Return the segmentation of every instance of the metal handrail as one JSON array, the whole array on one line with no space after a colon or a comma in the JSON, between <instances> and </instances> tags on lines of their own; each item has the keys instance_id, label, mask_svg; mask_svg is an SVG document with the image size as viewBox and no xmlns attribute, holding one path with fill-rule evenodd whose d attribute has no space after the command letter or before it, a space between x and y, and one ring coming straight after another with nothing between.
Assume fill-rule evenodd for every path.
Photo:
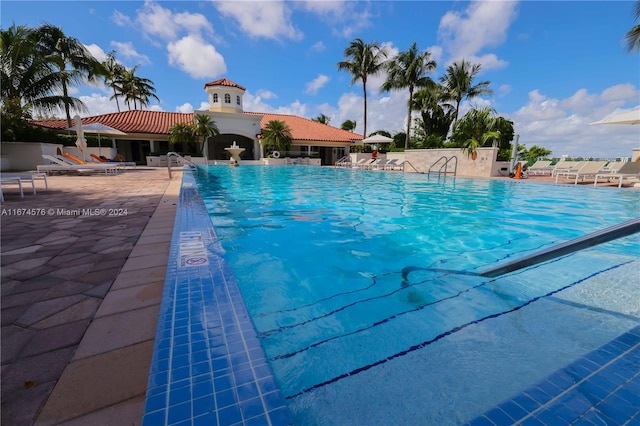
<instances>
[{"instance_id":1,"label":"metal handrail","mask_svg":"<svg viewBox=\"0 0 640 426\"><path fill-rule=\"evenodd\" d=\"M198 169L195 163L192 162L192 161L185 158L181 155L175 152L169 152L166 154L167 160L167 164L169 177L170 179L172 178L171 169L171 161L170 157L173 156L180 158L184 161L183 162L187 163L191 166L193 166L194 171L195 169L196 174L198 173Z\"/></svg>"},{"instance_id":2,"label":"metal handrail","mask_svg":"<svg viewBox=\"0 0 640 426\"><path fill-rule=\"evenodd\" d=\"M446 176L449 172L448 171L448 165L450 161L455 160L455 165L453 173L454 177L457 173L457 157L455 156L448 158L446 156L442 156L435 162L431 165L427 173L432 175L432 169L439 163L444 159L445 160L444 164L441 165L437 172L438 176L439 177L442 173ZM443 168L444 168L444 172L443 172Z\"/></svg>"},{"instance_id":3,"label":"metal handrail","mask_svg":"<svg viewBox=\"0 0 640 426\"><path fill-rule=\"evenodd\" d=\"M424 173L418 171L413 164L406 160L402 162L403 168L403 172L405 172L405 165L408 164L416 171L414 172L420 173Z\"/></svg>"}]
</instances>

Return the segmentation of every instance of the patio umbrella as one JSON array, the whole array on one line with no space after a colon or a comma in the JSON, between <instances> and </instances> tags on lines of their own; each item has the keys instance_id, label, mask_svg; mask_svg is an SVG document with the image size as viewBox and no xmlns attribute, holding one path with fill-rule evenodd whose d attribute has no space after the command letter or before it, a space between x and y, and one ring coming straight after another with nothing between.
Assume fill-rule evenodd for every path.
<instances>
[{"instance_id":1,"label":"patio umbrella","mask_svg":"<svg viewBox=\"0 0 640 426\"><path fill-rule=\"evenodd\" d=\"M102 123L97 122L81 126L80 132L86 133L97 134L98 136L99 151L99 155L101 155L101 135L127 135L125 133ZM76 127L76 132L78 131ZM86 140L85 143L86 146Z\"/></svg>"},{"instance_id":2,"label":"patio umbrella","mask_svg":"<svg viewBox=\"0 0 640 426\"><path fill-rule=\"evenodd\" d=\"M640 109L636 109L627 112L610 116L598 121L589 124L624 124L631 125L640 124Z\"/></svg>"},{"instance_id":3,"label":"patio umbrella","mask_svg":"<svg viewBox=\"0 0 640 426\"><path fill-rule=\"evenodd\" d=\"M75 114L74 118L75 126L74 130L76 131L77 135L76 146L82 151L83 161L85 160L85 150L87 147L87 143L84 137L83 128L80 116Z\"/></svg>"},{"instance_id":4,"label":"patio umbrella","mask_svg":"<svg viewBox=\"0 0 640 426\"><path fill-rule=\"evenodd\" d=\"M374 134L369 137L355 143L357 145L372 144L376 144L374 145L385 143L389 143L393 142L393 139L380 134Z\"/></svg>"}]
</instances>

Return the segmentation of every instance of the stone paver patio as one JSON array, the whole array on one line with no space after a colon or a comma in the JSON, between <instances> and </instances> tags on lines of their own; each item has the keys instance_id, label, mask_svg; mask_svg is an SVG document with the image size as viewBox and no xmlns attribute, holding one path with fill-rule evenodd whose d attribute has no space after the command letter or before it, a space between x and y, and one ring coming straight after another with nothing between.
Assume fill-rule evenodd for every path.
<instances>
[{"instance_id":1,"label":"stone paver patio","mask_svg":"<svg viewBox=\"0 0 640 426\"><path fill-rule=\"evenodd\" d=\"M36 196L27 188L23 200L13 188L4 189L5 201L2 205L0 251L1 255L1 423L9 425L87 425L138 425L141 421L147 380L181 177L180 171L170 181L166 169L139 168L111 176L97 174L84 176L62 175L48 177L49 191L38 185Z\"/></svg>"}]
</instances>

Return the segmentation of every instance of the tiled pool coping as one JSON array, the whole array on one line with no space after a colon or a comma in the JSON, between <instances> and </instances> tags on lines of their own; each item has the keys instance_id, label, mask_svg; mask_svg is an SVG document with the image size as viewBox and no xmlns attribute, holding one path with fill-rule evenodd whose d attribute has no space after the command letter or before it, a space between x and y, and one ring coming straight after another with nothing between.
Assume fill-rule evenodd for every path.
<instances>
[{"instance_id":1,"label":"tiled pool coping","mask_svg":"<svg viewBox=\"0 0 640 426\"><path fill-rule=\"evenodd\" d=\"M586 425L615 425L640 424L640 325L629 331L551 375L541 382L506 401L470 422L469 426L514 424L535 425L579 424Z\"/></svg>"},{"instance_id":2,"label":"tiled pool coping","mask_svg":"<svg viewBox=\"0 0 640 426\"><path fill-rule=\"evenodd\" d=\"M144 426L170 425L286 425L291 423L289 412L263 351L230 268L223 258L223 253L192 174L185 169L182 182L160 310L153 357L150 369L143 422Z\"/></svg>"}]
</instances>

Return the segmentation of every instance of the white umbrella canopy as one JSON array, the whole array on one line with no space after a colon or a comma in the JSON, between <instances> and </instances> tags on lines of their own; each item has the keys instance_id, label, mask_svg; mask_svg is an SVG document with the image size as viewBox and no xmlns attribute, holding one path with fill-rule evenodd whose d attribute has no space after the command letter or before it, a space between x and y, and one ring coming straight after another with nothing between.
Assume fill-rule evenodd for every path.
<instances>
[{"instance_id":1,"label":"white umbrella canopy","mask_svg":"<svg viewBox=\"0 0 640 426\"><path fill-rule=\"evenodd\" d=\"M393 142L393 139L380 134L375 134L371 136L355 143L358 145L371 144L376 144L389 143Z\"/></svg>"},{"instance_id":2,"label":"white umbrella canopy","mask_svg":"<svg viewBox=\"0 0 640 426\"><path fill-rule=\"evenodd\" d=\"M85 150L87 147L87 143L84 137L83 128L80 116L75 114L74 118L75 126L74 130L76 131L77 135L76 146L82 151L83 159L85 161Z\"/></svg>"},{"instance_id":3,"label":"white umbrella canopy","mask_svg":"<svg viewBox=\"0 0 640 426\"><path fill-rule=\"evenodd\" d=\"M78 129L77 120L76 122L76 127L68 130L76 130L78 135L86 133L98 134L99 154L101 156L101 144L100 135L125 135L127 134L119 130L98 122L85 125L80 125L80 129ZM86 149L86 139L84 143ZM82 139L84 140L84 136Z\"/></svg>"},{"instance_id":4,"label":"white umbrella canopy","mask_svg":"<svg viewBox=\"0 0 640 426\"><path fill-rule=\"evenodd\" d=\"M589 124L624 124L631 125L640 124L640 109L633 110L623 113L610 116L598 121Z\"/></svg>"}]
</instances>

